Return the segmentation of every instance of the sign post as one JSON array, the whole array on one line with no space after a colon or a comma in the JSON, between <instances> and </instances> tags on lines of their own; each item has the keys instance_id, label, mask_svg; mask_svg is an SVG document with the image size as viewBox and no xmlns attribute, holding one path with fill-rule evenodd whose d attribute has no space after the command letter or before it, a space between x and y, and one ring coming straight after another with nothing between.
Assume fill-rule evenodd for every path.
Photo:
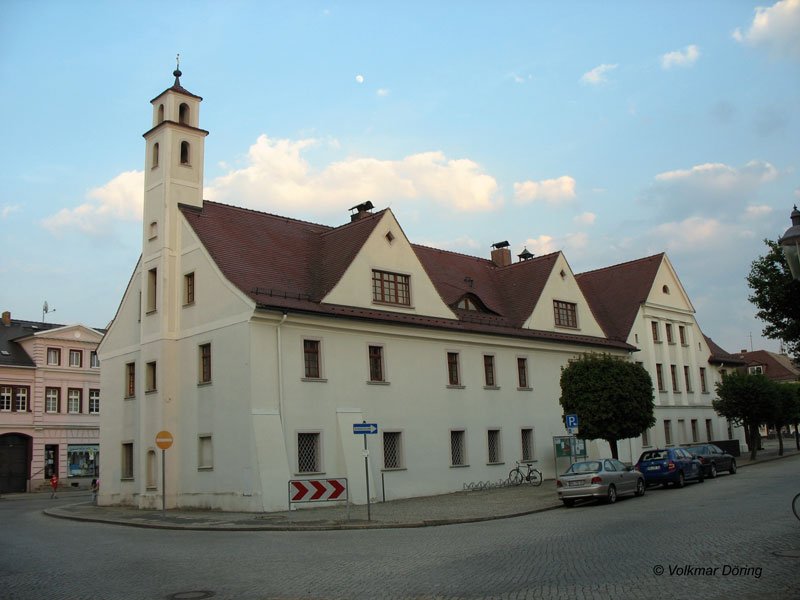
<instances>
[{"instance_id":1,"label":"sign post","mask_svg":"<svg viewBox=\"0 0 800 600\"><path fill-rule=\"evenodd\" d=\"M362 423L353 424L353 433L357 435L362 434L363 436L364 451L363 452L365 464L366 489L368 521L371 521L370 489L369 488L369 475L368 458L369 454L367 446L367 435L377 434L378 430L377 423L367 423L366 421L362 421Z\"/></svg>"},{"instance_id":2,"label":"sign post","mask_svg":"<svg viewBox=\"0 0 800 600\"><path fill-rule=\"evenodd\" d=\"M165 483L165 456L166 450L172 446L174 439L172 435L169 431L163 430L156 434L156 444L162 451L162 466L161 470L162 478L162 513L166 512L165 503L166 494Z\"/></svg>"},{"instance_id":3,"label":"sign post","mask_svg":"<svg viewBox=\"0 0 800 600\"><path fill-rule=\"evenodd\" d=\"M568 432L572 437L571 449L570 464L575 464L575 436L579 430L579 417L575 414L569 414L565 416L565 423Z\"/></svg>"}]
</instances>

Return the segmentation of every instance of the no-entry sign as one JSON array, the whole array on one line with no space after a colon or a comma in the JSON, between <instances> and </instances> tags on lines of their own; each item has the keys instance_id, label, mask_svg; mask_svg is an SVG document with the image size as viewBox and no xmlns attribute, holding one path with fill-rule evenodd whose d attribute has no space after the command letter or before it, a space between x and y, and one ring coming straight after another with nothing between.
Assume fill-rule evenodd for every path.
<instances>
[{"instance_id":1,"label":"no-entry sign","mask_svg":"<svg viewBox=\"0 0 800 600\"><path fill-rule=\"evenodd\" d=\"M164 450L168 449L173 445L174 439L172 434L168 431L163 430L158 432L156 436L156 444L160 449Z\"/></svg>"}]
</instances>

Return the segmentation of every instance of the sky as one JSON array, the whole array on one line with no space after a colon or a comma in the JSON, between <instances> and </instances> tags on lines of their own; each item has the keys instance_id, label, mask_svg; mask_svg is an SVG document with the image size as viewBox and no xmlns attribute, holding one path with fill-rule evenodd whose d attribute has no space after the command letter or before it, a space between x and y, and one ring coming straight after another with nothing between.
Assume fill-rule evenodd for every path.
<instances>
[{"instance_id":1,"label":"sky","mask_svg":"<svg viewBox=\"0 0 800 600\"><path fill-rule=\"evenodd\" d=\"M143 133L151 127L151 99L172 85L178 53L183 87L203 98L199 125L210 132L205 142L205 198L333 226L348 223L350 207L370 199L378 210L390 206L411 242L488 258L492 242L508 240L515 255L525 248L537 255L561 250L576 274L666 251L694 306L701 330L728 351L778 348L778 342L763 338L745 279L752 261L768 252L763 239L776 239L791 225L789 215L800 193L800 0L634 2L630 1L248 2L114 2L0 1L0 111L5 115L0 152L0 307L14 318L105 327L112 320L141 251L144 148Z\"/></svg>"}]
</instances>

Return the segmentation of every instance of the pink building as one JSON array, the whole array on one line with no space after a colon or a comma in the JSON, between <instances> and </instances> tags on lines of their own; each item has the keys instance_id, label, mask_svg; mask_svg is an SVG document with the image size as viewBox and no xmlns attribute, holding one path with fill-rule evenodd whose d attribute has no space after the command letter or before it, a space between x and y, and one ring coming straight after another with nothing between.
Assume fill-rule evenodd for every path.
<instances>
[{"instance_id":1,"label":"pink building","mask_svg":"<svg viewBox=\"0 0 800 600\"><path fill-rule=\"evenodd\" d=\"M0 493L34 491L45 488L52 473L57 473L62 487L87 487L99 471L100 366L96 350L104 332L81 325L60 325L49 323L15 320L5 311L0 324Z\"/></svg>"}]
</instances>

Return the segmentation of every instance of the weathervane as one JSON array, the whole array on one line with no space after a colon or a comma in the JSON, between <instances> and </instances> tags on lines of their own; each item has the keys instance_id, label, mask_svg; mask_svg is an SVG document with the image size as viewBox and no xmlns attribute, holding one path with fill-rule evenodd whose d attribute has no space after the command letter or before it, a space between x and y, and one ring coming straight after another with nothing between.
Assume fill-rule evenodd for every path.
<instances>
[{"instance_id":1,"label":"weathervane","mask_svg":"<svg viewBox=\"0 0 800 600\"><path fill-rule=\"evenodd\" d=\"M176 56L176 69L173 73L176 79L175 81L175 85L180 85L179 78L182 74L180 70L180 56L179 52Z\"/></svg>"}]
</instances>

